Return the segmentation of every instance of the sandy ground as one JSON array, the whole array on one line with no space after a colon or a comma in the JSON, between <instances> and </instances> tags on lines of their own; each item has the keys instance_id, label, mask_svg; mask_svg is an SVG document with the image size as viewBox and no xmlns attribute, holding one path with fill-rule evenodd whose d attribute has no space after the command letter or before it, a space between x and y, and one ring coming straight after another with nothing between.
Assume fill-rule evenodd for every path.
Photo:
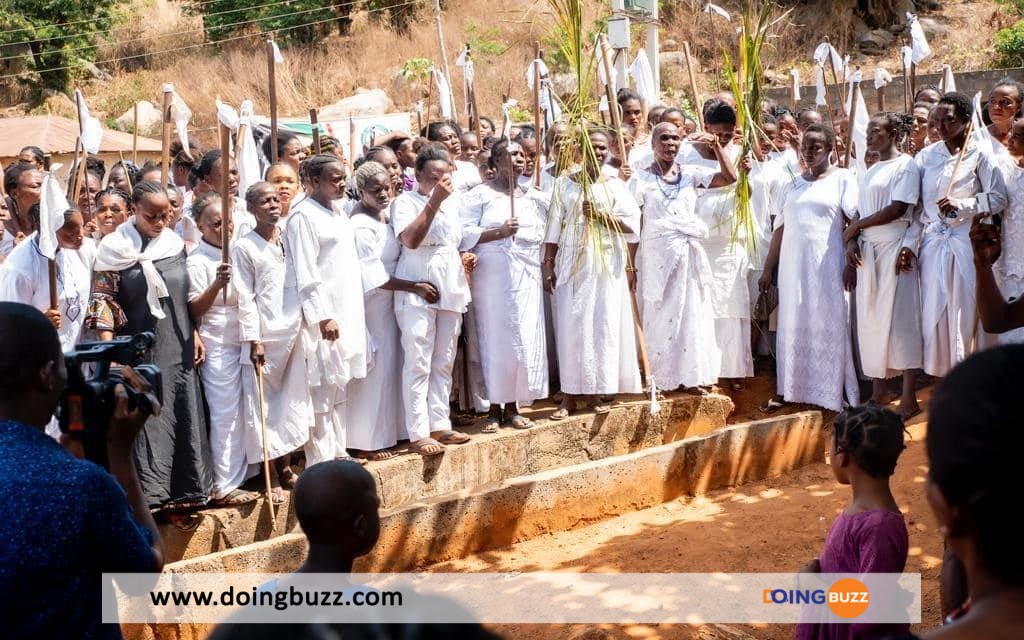
<instances>
[{"instance_id":1,"label":"sandy ground","mask_svg":"<svg viewBox=\"0 0 1024 640\"><path fill-rule=\"evenodd\" d=\"M837 484L828 465L820 463L774 479L716 492L703 497L685 498L568 532L549 534L505 549L493 551L430 567L431 571L472 572L519 571L640 572L771 572L796 571L808 560L818 555L830 523L850 499L850 488ZM924 595L921 630L939 624L938 577L943 545L923 493L927 470L923 439L925 424L924 416L919 416L908 425L911 437L892 481L893 492L905 516L910 534L910 552L906 571L922 573ZM595 626L577 625L499 625L493 629L505 637L532 640L557 640L607 637L640 639L655 638L691 639L732 638L780 639L793 637L792 626L710 625L706 626L664 625ZM756 408L773 386L768 376L745 381L745 390L731 393L738 406L733 422L763 417ZM924 407L928 396L926 389L920 395Z\"/></svg>"}]
</instances>

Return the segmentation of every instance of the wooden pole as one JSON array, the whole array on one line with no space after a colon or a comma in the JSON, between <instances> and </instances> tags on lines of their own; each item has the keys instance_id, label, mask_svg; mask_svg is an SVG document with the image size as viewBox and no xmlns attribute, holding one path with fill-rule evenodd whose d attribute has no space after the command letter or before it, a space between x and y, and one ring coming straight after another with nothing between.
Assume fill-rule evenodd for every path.
<instances>
[{"instance_id":1,"label":"wooden pole","mask_svg":"<svg viewBox=\"0 0 1024 640\"><path fill-rule=\"evenodd\" d=\"M911 97L916 96L916 70L917 66L916 63L912 62L910 68L910 93Z\"/></svg>"},{"instance_id":2,"label":"wooden pole","mask_svg":"<svg viewBox=\"0 0 1024 640\"><path fill-rule=\"evenodd\" d=\"M309 111L309 115L312 133L313 143L313 150L314 154L321 154L321 148L320 135L318 121L318 110L312 107Z\"/></svg>"},{"instance_id":3,"label":"wooden pole","mask_svg":"<svg viewBox=\"0 0 1024 640\"><path fill-rule=\"evenodd\" d=\"M911 92L910 77L910 71L905 62L905 58L903 57L901 51L901 63L903 66L904 104L906 113L911 114L912 112L912 101L913 97Z\"/></svg>"},{"instance_id":4,"label":"wooden pole","mask_svg":"<svg viewBox=\"0 0 1024 640\"><path fill-rule=\"evenodd\" d=\"M220 188L222 201L221 255L223 264L230 264L230 245L232 210L232 206L229 177L230 173L230 129L221 123L219 125L221 157L220 158L221 182ZM227 286L223 290L223 298L225 305L227 302Z\"/></svg>"},{"instance_id":5,"label":"wooden pole","mask_svg":"<svg viewBox=\"0 0 1024 640\"><path fill-rule=\"evenodd\" d=\"M881 86L883 87L876 88L877 112L885 112L885 86Z\"/></svg>"},{"instance_id":6,"label":"wooden pole","mask_svg":"<svg viewBox=\"0 0 1024 640\"><path fill-rule=\"evenodd\" d=\"M541 79L539 63L540 47L539 42L535 41L534 48L534 60L532 64L533 69L534 101L534 123L536 139L536 150L533 173L533 183L535 188L540 189L541 185L541 168L543 165L543 146L541 106Z\"/></svg>"},{"instance_id":7,"label":"wooden pole","mask_svg":"<svg viewBox=\"0 0 1024 640\"><path fill-rule=\"evenodd\" d=\"M452 86L445 44L444 41L440 0L434 0L434 8L435 22L443 72L449 88ZM450 92L451 109L453 116L456 114L456 106L453 92Z\"/></svg>"},{"instance_id":8,"label":"wooden pole","mask_svg":"<svg viewBox=\"0 0 1024 640\"><path fill-rule=\"evenodd\" d=\"M944 196L947 200L950 196L956 179L967 149L970 143L970 139L973 132L974 122L973 117L969 122L965 132L964 142L959 152L956 164L954 166L949 183L946 189Z\"/></svg>"},{"instance_id":9,"label":"wooden pole","mask_svg":"<svg viewBox=\"0 0 1024 640\"><path fill-rule=\"evenodd\" d=\"M267 439L266 414L262 370L262 366L256 366L255 371L257 382L260 410L261 441L263 453L263 466L265 485L265 495L271 520L271 527L273 531L276 522L275 510L273 503L271 482L270 475L270 463L267 444Z\"/></svg>"},{"instance_id":10,"label":"wooden pole","mask_svg":"<svg viewBox=\"0 0 1024 640\"><path fill-rule=\"evenodd\" d=\"M698 92L693 59L691 54L689 41L684 41L684 56L686 60L688 71L688 79L692 95L694 102L693 107L700 131L704 131L704 124L700 96Z\"/></svg>"},{"instance_id":11,"label":"wooden pole","mask_svg":"<svg viewBox=\"0 0 1024 640\"><path fill-rule=\"evenodd\" d=\"M268 93L270 105L271 129L270 135L271 137L271 162L278 162L278 147L277 143L278 125L276 84L276 75L274 49L274 41L269 37L266 42L266 46L268 70Z\"/></svg>"},{"instance_id":12,"label":"wooden pole","mask_svg":"<svg viewBox=\"0 0 1024 640\"><path fill-rule=\"evenodd\" d=\"M358 157L358 152L359 148L356 136L356 128L353 116L350 114L349 123L349 140L350 154L349 161L352 166Z\"/></svg>"},{"instance_id":13,"label":"wooden pole","mask_svg":"<svg viewBox=\"0 0 1024 640\"><path fill-rule=\"evenodd\" d=\"M601 34L600 39L602 50L601 60L604 67L605 74L609 81L606 87L611 124L615 131L616 137L616 141L621 161L624 165L628 162L625 143L621 128L621 115L619 111L618 104L613 93L610 81L613 72L607 54L609 50L609 43L605 34Z\"/></svg>"},{"instance_id":14,"label":"wooden pole","mask_svg":"<svg viewBox=\"0 0 1024 640\"><path fill-rule=\"evenodd\" d=\"M133 107L133 127L132 150L132 160L133 164L138 165L138 129L139 125L138 112L138 102L136 102Z\"/></svg>"},{"instance_id":15,"label":"wooden pole","mask_svg":"<svg viewBox=\"0 0 1024 640\"><path fill-rule=\"evenodd\" d=\"M168 84L164 86L162 109L162 136L161 159L161 185L164 186L168 183L170 172L170 143L172 123L171 118L171 108L173 91L173 87Z\"/></svg>"}]
</instances>

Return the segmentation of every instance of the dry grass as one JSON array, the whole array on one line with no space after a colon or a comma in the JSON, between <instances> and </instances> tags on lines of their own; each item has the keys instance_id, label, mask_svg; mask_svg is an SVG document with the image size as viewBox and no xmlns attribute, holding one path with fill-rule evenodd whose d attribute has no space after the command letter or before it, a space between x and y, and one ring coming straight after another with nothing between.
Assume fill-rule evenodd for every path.
<instances>
[{"instance_id":1,"label":"dry grass","mask_svg":"<svg viewBox=\"0 0 1024 640\"><path fill-rule=\"evenodd\" d=\"M202 42L201 20L183 15L174 0L135 0L135 10L101 53L100 59L149 53L142 59L123 62L109 82L94 82L85 89L93 108L109 118L116 118L138 100L158 101L163 82L172 82L195 114L196 135L206 143L213 143L214 98L218 96L234 105L249 97L264 114L268 108L265 56L260 36L219 47L209 46L161 56L156 52ZM278 70L279 114L303 117L310 107L330 104L363 88L385 89L399 109L407 109L422 96L422 89L398 78L403 62L412 58L440 59L431 10L421 9L408 36L397 36L362 11L355 13L351 38L331 36L316 48L285 48L286 64ZM497 117L502 94L510 90L522 103L529 103L524 75L537 39L551 51L551 18L545 0L447 0L444 15L447 53L451 63L466 40L476 37L490 45L491 55L476 55L478 100L482 112ZM769 51L768 69L785 76L792 65L801 68L804 80L810 81L810 55L815 45L829 35L840 50L857 49L836 34L853 32L853 0L790 3L796 8L778 29ZM993 32L1010 21L1007 13L996 0L980 0L947 5L942 16L950 32L931 41L936 55L924 65L926 74L946 61L959 70L985 68L991 58ZM715 87L721 74L721 42L734 42L733 26L700 11L704 0L677 0L661 37L667 51L688 40L703 68L698 81L704 91ZM898 42L883 59L867 59L854 54L853 63L863 66L868 78L878 63L894 72L898 71ZM674 101L686 84L684 67L663 68L663 86ZM460 70L451 68L459 113L464 115ZM592 20L609 13L607 0L592 0ZM718 4L737 14L743 0L720 0ZM643 35L637 35L636 45L643 46Z\"/></svg>"}]
</instances>

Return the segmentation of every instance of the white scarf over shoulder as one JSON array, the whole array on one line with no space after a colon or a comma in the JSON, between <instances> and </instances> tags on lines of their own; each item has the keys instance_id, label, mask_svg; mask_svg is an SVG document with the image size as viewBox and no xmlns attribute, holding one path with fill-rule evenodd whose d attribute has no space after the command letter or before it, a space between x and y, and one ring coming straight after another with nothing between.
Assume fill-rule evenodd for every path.
<instances>
[{"instance_id":1,"label":"white scarf over shoulder","mask_svg":"<svg viewBox=\"0 0 1024 640\"><path fill-rule=\"evenodd\" d=\"M181 253L184 249L184 241L170 229L165 228L159 236L150 240L144 251L142 247L142 239L135 225L135 217L132 216L116 230L102 239L99 245L94 267L94 271L122 271L140 263L147 285L147 300L151 314L158 319L163 319L165 315L160 304L160 298L169 296L166 284L154 265L154 261L164 259Z\"/></svg>"}]
</instances>

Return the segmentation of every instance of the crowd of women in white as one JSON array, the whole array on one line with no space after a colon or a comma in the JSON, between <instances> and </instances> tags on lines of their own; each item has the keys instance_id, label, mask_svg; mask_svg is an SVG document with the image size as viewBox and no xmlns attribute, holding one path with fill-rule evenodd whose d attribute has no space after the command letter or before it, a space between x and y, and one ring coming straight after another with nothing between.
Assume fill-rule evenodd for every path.
<instances>
[{"instance_id":1,"label":"crowd of women in white","mask_svg":"<svg viewBox=\"0 0 1024 640\"><path fill-rule=\"evenodd\" d=\"M647 374L660 388L697 390L721 382L727 389L753 374L753 355L766 341L750 334L755 303L777 284L778 308L771 325L775 338L779 397L765 407L799 401L835 410L858 401L858 369L876 381L875 400L883 397L884 381L904 373L903 413L917 411L912 372L940 376L987 340L976 320L969 228L975 217L1002 215L1004 294L1024 293L1024 168L1024 128L1015 124L1023 98L1019 84L1002 81L988 98L989 148L966 136L973 104L962 94L947 94L925 108L925 122L913 124L909 115L881 113L870 120L865 169L838 167L835 134L809 114L765 113L763 143L744 159L736 142L736 113L726 96L705 104L702 133L691 133L678 110L653 110L644 128L639 99L627 93L619 100L634 142L626 163L615 158L615 136L595 127L588 138L596 154L587 162L558 125L548 133L546 165L533 167L532 143L493 139L479 170L467 162L456 124L441 124L417 153L374 147L346 182L346 166L334 155L288 158L236 199L230 264L222 264L220 172L213 157L195 191L183 194L189 213L175 217L174 195L151 183L136 183L128 202L106 190L95 195L98 210L118 197L126 219L120 226L70 211L58 236L58 310L49 310L46 268L35 234L14 245L8 225L0 298L34 304L59 325L65 350L80 341L90 297L96 302L103 273L141 264L141 301L156 318L173 279L151 264L187 249L188 308L205 351L201 374L208 411L214 499L232 496L264 454L258 427L265 409L269 450L284 478L290 453L304 447L307 464L351 454L381 459L402 439L423 456L469 440L449 420L454 378L492 406L486 429L532 426L518 409L548 396L555 375L565 400L551 418L562 419L587 402L603 413L612 395L642 392L632 295L653 369ZM40 182L39 172L20 172L7 185L9 208L24 212ZM737 224L736 179L745 171L751 187L752 225ZM542 171L539 190L526 175Z\"/></svg>"}]
</instances>

